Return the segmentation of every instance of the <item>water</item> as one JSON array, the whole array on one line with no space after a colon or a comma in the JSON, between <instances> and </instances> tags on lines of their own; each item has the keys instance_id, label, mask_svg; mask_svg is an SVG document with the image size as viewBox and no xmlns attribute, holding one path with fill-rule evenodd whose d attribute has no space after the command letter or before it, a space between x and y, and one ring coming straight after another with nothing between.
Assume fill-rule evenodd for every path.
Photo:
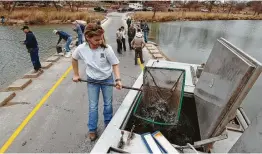
<instances>
[{"instance_id":1,"label":"water","mask_svg":"<svg viewBox=\"0 0 262 154\"><path fill-rule=\"evenodd\" d=\"M161 49L167 57L174 61L198 64L205 63L212 49L214 44L218 38L222 37L226 39L233 44L261 62L262 62L262 56L261 52L262 46L262 21L188 21L184 22L178 22L156 23L150 25L152 32L149 37L156 38L152 40L159 44ZM262 100L262 96L260 93L262 90L262 79L261 74L260 76L252 88L242 104L245 111L250 120L252 120L262 107L262 104L260 100Z\"/></svg>"},{"instance_id":2,"label":"water","mask_svg":"<svg viewBox=\"0 0 262 154\"><path fill-rule=\"evenodd\" d=\"M32 64L30 60L30 56L27 51L25 46L18 42L25 40L25 34L21 29L20 31L21 27L13 26L0 26L0 89L6 88L10 84L17 79L21 78L24 74L33 69ZM55 46L58 40L58 36L52 33L53 29L63 30L75 36L75 32L72 29L72 25L44 25L42 26L30 26L30 28L36 36L39 46L39 55L41 61L44 61L50 56L56 53Z\"/></svg>"}]
</instances>

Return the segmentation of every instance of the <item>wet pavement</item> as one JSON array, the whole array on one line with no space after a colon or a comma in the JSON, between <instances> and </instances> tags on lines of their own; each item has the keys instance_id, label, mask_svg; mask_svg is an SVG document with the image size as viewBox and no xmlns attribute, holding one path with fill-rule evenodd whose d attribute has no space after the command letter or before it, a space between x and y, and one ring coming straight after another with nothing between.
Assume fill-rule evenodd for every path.
<instances>
[{"instance_id":1,"label":"wet pavement","mask_svg":"<svg viewBox=\"0 0 262 154\"><path fill-rule=\"evenodd\" d=\"M91 142L86 136L88 132L87 126L88 114L88 99L86 83L76 83L72 82L73 71L71 70L61 83L46 100L42 107L39 109L10 145L6 152L10 152L37 153L41 152L50 153L48 152L65 153L72 152L77 153L82 152L89 153L96 142ZM8 139L27 116L49 91L57 81L71 65L71 59L62 57L59 61L55 63L40 76L36 79L30 85L20 92L16 92L17 96L12 100L9 106L0 107L0 115L1 119L0 126L0 145L2 146ZM111 13L107 21L103 25L106 31L105 35L107 43L111 45L120 61L120 71L123 84L131 87L141 72L139 65L135 66L134 63L134 51L129 51L129 49L121 55L117 54L116 49L117 46L115 38L115 33L117 28L123 25L123 21L122 19L125 14L115 13ZM129 91L125 89L121 90L121 91L114 89L113 105L114 114ZM100 136L104 129L103 120L103 107L102 96L100 93L99 111L98 133ZM85 78L85 67L81 61L80 68L80 73L81 77ZM145 60L148 60L147 55Z\"/></svg>"}]
</instances>

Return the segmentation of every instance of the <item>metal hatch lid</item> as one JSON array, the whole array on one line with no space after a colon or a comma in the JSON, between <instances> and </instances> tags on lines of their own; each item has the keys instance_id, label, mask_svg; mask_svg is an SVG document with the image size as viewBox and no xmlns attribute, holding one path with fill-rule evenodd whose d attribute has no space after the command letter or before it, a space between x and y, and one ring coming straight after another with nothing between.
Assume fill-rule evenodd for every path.
<instances>
[{"instance_id":1,"label":"metal hatch lid","mask_svg":"<svg viewBox=\"0 0 262 154\"><path fill-rule=\"evenodd\" d=\"M254 83L259 76L261 72L261 63L251 57L233 45L223 38L218 39L213 48L207 61L203 71L196 85L194 92L199 125L201 139L205 139L219 135L220 135L225 128L228 122L232 119L235 114L236 110L240 105Z\"/></svg>"}]
</instances>

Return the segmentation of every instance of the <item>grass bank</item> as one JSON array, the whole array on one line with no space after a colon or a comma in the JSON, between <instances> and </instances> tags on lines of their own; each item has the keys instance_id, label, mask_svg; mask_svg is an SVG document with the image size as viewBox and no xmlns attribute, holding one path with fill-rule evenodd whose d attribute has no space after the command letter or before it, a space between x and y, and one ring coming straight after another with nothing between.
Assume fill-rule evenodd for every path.
<instances>
[{"instance_id":1,"label":"grass bank","mask_svg":"<svg viewBox=\"0 0 262 154\"><path fill-rule=\"evenodd\" d=\"M153 19L152 20L153 12L137 12L133 14L133 18L137 21L140 20L144 20L148 22L164 22L168 21L185 20L195 21L204 20L260 20L262 19L262 15L258 15L254 16L253 15L237 14L218 13L214 13L194 12L184 12L180 11L182 12L156 12L155 18Z\"/></svg>"},{"instance_id":2,"label":"grass bank","mask_svg":"<svg viewBox=\"0 0 262 154\"><path fill-rule=\"evenodd\" d=\"M71 22L75 20L83 20L88 22L96 20L103 20L104 18L104 14L100 13L92 12L86 12L88 11L82 12L71 12L68 10L57 11L53 9L38 9L33 9L21 10L17 10L13 11L10 15L8 12L4 11L0 11L0 14L5 16L7 19L6 23L9 24L13 24L18 22L16 21L20 21L17 23L25 23L23 22L30 24L39 24L58 23L56 24L63 23L67 23Z\"/></svg>"}]
</instances>

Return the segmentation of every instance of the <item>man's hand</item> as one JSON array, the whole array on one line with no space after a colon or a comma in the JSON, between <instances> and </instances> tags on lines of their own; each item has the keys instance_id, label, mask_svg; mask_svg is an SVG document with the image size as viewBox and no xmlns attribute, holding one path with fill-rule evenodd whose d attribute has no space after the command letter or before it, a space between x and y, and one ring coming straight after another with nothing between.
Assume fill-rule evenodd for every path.
<instances>
[{"instance_id":1,"label":"man's hand","mask_svg":"<svg viewBox=\"0 0 262 154\"><path fill-rule=\"evenodd\" d=\"M80 80L80 76L76 75L73 76L73 81L75 82L79 82Z\"/></svg>"},{"instance_id":2,"label":"man's hand","mask_svg":"<svg viewBox=\"0 0 262 154\"><path fill-rule=\"evenodd\" d=\"M122 85L121 81L117 81L116 83L116 87L119 91L120 90L122 89Z\"/></svg>"}]
</instances>

